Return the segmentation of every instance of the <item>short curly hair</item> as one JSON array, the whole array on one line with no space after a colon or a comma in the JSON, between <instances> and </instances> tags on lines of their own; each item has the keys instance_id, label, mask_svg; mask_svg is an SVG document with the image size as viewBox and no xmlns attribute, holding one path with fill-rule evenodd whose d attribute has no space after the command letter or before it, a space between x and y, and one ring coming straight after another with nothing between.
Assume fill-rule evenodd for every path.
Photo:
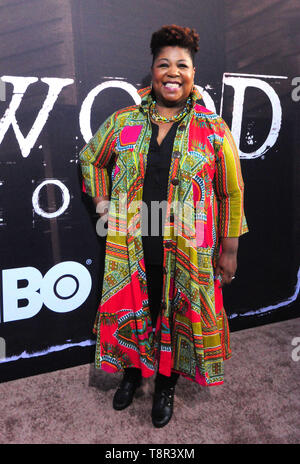
<instances>
[{"instance_id":1,"label":"short curly hair","mask_svg":"<svg viewBox=\"0 0 300 464\"><path fill-rule=\"evenodd\" d=\"M199 43L199 35L195 30L188 27L183 27L173 24L171 25L165 25L160 29L152 34L150 46L153 57L153 63L156 57L160 52L163 47L168 46L178 46L187 49L189 52L193 62L194 62L194 57L199 48L198 41Z\"/></svg>"}]
</instances>

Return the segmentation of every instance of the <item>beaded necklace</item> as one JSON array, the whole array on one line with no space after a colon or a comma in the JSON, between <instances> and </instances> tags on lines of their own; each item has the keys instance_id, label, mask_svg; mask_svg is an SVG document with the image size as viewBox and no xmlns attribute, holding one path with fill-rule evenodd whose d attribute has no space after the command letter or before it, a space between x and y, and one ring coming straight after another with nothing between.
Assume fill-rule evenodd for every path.
<instances>
[{"instance_id":1,"label":"beaded necklace","mask_svg":"<svg viewBox=\"0 0 300 464\"><path fill-rule=\"evenodd\" d=\"M169 118L166 117L159 114L156 108L156 102L154 99L149 109L150 116L155 122L164 123L176 122L180 120L190 111L192 104L191 97L189 97L187 101L185 106L181 112L176 115Z\"/></svg>"}]
</instances>

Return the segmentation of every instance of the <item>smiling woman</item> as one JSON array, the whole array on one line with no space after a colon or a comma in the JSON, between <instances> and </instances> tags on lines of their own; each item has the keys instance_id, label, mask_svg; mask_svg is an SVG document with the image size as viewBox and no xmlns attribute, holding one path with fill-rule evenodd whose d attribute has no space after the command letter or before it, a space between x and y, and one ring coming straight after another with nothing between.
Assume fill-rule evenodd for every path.
<instances>
[{"instance_id":1,"label":"smiling woman","mask_svg":"<svg viewBox=\"0 0 300 464\"><path fill-rule=\"evenodd\" d=\"M178 110L183 109L194 85L194 81L195 69L189 52L181 47L175 46L168 46L163 48L155 59L152 66L152 85L157 101L157 111L168 116L172 116L178 112Z\"/></svg>"},{"instance_id":2,"label":"smiling woman","mask_svg":"<svg viewBox=\"0 0 300 464\"><path fill-rule=\"evenodd\" d=\"M188 28L182 28L174 25L170 27L165 27L153 34L150 45L153 57L152 70L152 82L153 90L157 100L157 111L161 114L167 116L174 116L178 111L184 107L188 98L191 93L194 83L195 70L194 63L194 56L199 47L198 44L199 36L195 31Z\"/></svg>"},{"instance_id":3,"label":"smiling woman","mask_svg":"<svg viewBox=\"0 0 300 464\"><path fill-rule=\"evenodd\" d=\"M193 57L198 49L198 36L194 30L173 25L164 27L153 34L151 42L152 62L152 86L140 90L141 104L121 109L107 119L80 153L80 158L86 193L93 197L96 205L108 199L109 181L107 166L114 160L108 221L103 289L94 329L97 336L95 365L109 372L124 371L124 377L113 398L113 407L118 410L126 408L132 401L136 389L144 378L150 377L157 371L152 411L152 421L155 427L164 427L172 417L175 387L179 374L203 386L223 384L223 362L231 356L228 325L222 297L222 285L231 282L236 269L238 237L248 231L243 209L243 184L238 153L231 134L224 120L201 105L201 96L194 85L195 70ZM145 229L144 224L155 223L152 212L161 207L162 201L166 206L159 219L158 234ZM120 213L119 200L123 194L127 200L127 213ZM182 208L189 213L182 216Z\"/></svg>"}]
</instances>

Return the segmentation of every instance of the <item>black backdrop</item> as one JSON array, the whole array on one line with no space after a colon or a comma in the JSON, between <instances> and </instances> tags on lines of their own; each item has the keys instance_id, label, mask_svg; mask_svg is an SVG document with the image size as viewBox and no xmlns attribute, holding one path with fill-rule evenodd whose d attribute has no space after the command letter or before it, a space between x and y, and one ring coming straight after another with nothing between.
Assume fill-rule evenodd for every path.
<instances>
[{"instance_id":1,"label":"black backdrop","mask_svg":"<svg viewBox=\"0 0 300 464\"><path fill-rule=\"evenodd\" d=\"M174 23L194 27L200 34L201 47L196 60L196 82L204 91L206 105L215 107L237 134L239 117L243 119L238 142L245 185L245 208L250 232L240 239L237 279L223 293L232 331L296 317L299 309L299 244L297 226L299 222L299 99L292 79L299 73L295 18L299 19L299 9L294 1L282 2L275 1L171 0L43 0L3 1L0 5L0 146L0 251L1 255L0 306L0 382L93 361L94 339L91 331L100 297L105 240L97 237L95 229L96 216L90 199L81 193L78 154L88 138L108 115L119 108L132 104L135 90L149 83L151 58L149 48L151 33L162 25ZM108 88L95 90L89 121L88 96L97 86L108 82ZM236 98L245 81L249 79L241 105ZM270 131L273 138L262 154L261 148ZM258 90L257 80L266 86Z\"/></svg>"}]
</instances>

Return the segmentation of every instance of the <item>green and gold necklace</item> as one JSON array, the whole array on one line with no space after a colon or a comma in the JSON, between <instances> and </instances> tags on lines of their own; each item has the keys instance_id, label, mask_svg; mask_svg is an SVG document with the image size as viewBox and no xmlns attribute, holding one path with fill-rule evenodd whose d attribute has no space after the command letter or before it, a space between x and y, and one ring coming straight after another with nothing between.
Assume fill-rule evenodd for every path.
<instances>
[{"instance_id":1,"label":"green and gold necklace","mask_svg":"<svg viewBox=\"0 0 300 464\"><path fill-rule=\"evenodd\" d=\"M168 118L159 114L156 108L156 102L154 99L149 109L149 114L153 121L160 123L165 123L176 122L180 120L190 111L191 107L191 97L189 97L187 101L185 106L181 112L176 115L172 117Z\"/></svg>"}]
</instances>

